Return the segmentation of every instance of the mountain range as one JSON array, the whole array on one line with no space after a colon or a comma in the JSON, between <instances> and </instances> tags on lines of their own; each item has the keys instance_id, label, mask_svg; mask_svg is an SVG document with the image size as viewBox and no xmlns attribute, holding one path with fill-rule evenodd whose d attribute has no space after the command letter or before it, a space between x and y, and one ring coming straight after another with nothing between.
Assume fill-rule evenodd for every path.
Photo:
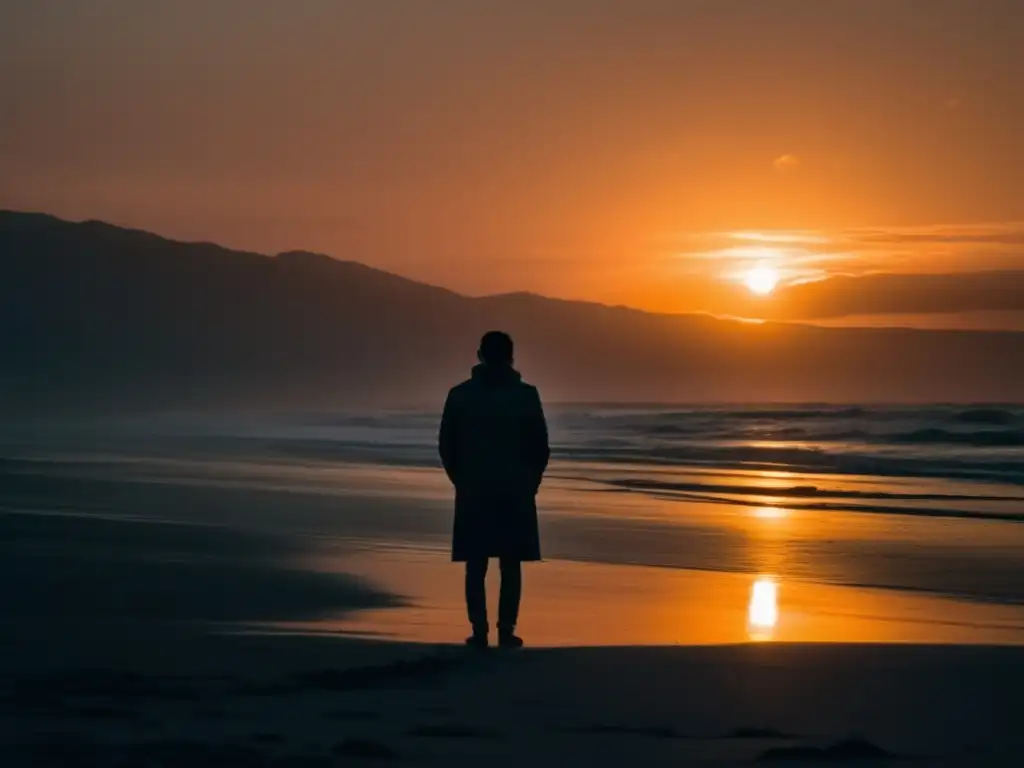
<instances>
[{"instance_id":1,"label":"mountain range","mask_svg":"<svg viewBox=\"0 0 1024 768\"><path fill-rule=\"evenodd\" d=\"M348 261L301 251L268 256L202 243L185 243L96 221L70 222L42 214L0 211L0 400L13 409L233 406L329 407L373 405L439 405L447 388L468 373L480 333L495 327L509 331L516 340L518 367L552 401L623 402L1006 402L1020 399L1024 377L1024 334L1009 332L927 331L892 328L828 328L788 323L755 323L694 315L655 314L627 308L551 299L529 294L469 297Z\"/></svg>"}]
</instances>

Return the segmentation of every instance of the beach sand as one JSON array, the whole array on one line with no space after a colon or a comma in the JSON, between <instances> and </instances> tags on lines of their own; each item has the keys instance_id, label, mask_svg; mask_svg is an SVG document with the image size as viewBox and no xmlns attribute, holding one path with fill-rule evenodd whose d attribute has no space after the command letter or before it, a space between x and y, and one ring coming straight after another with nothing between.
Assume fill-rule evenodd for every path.
<instances>
[{"instance_id":1,"label":"beach sand","mask_svg":"<svg viewBox=\"0 0 1024 768\"><path fill-rule=\"evenodd\" d=\"M776 644L673 647L571 648L479 653L452 646L387 643L311 635L205 634L174 627L85 627L44 637L42 626L5 636L1 722L6 765L76 766L345 765L386 759L416 765L742 765L774 755L795 757L851 739L861 751L872 745L894 758L866 764L950 765L1020 765L1024 757L1020 697L1024 679L1024 651L1014 648L898 645ZM840 754L828 754L800 764L830 764Z\"/></svg>"},{"instance_id":2,"label":"beach sand","mask_svg":"<svg viewBox=\"0 0 1024 768\"><path fill-rule=\"evenodd\" d=\"M69 766L346 765L382 761L421 765L743 765L772 757L828 766L851 751L849 765L1022 765L1024 733L1020 732L1024 663L1020 626L995 621L996 609L907 594L799 584L779 585L775 626L751 626L751 579L736 575L561 562L537 564L528 571L522 630L538 647L517 652L472 652L457 645L464 622L458 590L459 570L439 552L401 550L350 556L345 569L407 592L405 607L362 610L319 622L227 623L26 617L5 627L0 655L0 731L9 766Z\"/></svg>"},{"instance_id":3,"label":"beach sand","mask_svg":"<svg viewBox=\"0 0 1024 768\"><path fill-rule=\"evenodd\" d=\"M331 488L258 488L247 478L231 485L194 477L133 480L130 468L10 471L6 475L0 522L0 766L329 766L384 762L421 765L746 765L763 758L799 759L801 764L845 764L1023 765L1024 611L1014 603L959 600L910 590L857 588L799 579L777 556L806 546L796 533L817 537L859 533L836 524L817 532L809 518L763 519L723 507L687 507L693 520L714 513L725 526L744 526L757 568L746 573L559 560L527 566L521 632L532 647L520 652L470 653L459 644L466 631L460 573L443 548L451 507L439 482L433 497L421 491L420 472L391 472L365 481L381 490L350 498ZM382 521L405 540L373 538ZM605 497L565 495L566 505ZM662 528L643 533L656 541Z\"/></svg>"}]
</instances>

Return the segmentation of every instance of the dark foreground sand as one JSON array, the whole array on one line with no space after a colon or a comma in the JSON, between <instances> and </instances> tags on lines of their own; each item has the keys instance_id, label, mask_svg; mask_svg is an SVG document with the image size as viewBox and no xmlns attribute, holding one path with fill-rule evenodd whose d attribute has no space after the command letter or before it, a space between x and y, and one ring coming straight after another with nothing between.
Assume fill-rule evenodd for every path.
<instances>
[{"instance_id":1,"label":"dark foreground sand","mask_svg":"<svg viewBox=\"0 0 1024 768\"><path fill-rule=\"evenodd\" d=\"M330 766L380 762L425 765L744 765L759 760L777 764L962 765L1024 765L1024 651L1016 648L757 644L713 647L560 649L481 654L450 646L402 645L323 636L213 635L180 627L27 623L4 629L0 668L0 764L7 766ZM893 757L855 740L850 761L840 742L861 738ZM840 743L837 751L813 751Z\"/></svg>"}]
</instances>

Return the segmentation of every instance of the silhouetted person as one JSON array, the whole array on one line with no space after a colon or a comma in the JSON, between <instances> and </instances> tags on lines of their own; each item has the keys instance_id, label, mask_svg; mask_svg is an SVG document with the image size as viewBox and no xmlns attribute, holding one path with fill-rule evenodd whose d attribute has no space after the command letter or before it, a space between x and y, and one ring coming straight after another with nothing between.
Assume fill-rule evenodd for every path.
<instances>
[{"instance_id":1,"label":"silhouetted person","mask_svg":"<svg viewBox=\"0 0 1024 768\"><path fill-rule=\"evenodd\" d=\"M513 368L513 342L506 333L492 331L483 336L478 353L479 364L473 368L471 378L449 391L439 432L439 450L443 466L456 491L452 552L453 562L466 562L465 591L468 614L473 632L466 644L486 648L489 634L485 581L490 557L500 559L501 581L498 620L499 646L520 647L523 642L514 634L521 596L521 562L540 560L540 549L536 497L550 455L546 422L537 388L523 382L519 373Z\"/></svg>"}]
</instances>

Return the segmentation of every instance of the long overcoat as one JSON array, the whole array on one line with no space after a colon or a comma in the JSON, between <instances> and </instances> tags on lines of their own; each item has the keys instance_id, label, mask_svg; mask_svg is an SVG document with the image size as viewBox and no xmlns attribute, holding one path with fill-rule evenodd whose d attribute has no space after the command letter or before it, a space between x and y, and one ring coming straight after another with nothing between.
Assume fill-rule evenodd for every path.
<instances>
[{"instance_id":1,"label":"long overcoat","mask_svg":"<svg viewBox=\"0 0 1024 768\"><path fill-rule=\"evenodd\" d=\"M533 562L541 558L536 497L550 454L546 421L537 389L522 381L520 374L509 366L482 364L473 369L471 378L455 387L448 394L439 432L439 451L443 466L455 489L455 510L452 541L452 560L457 561L494 557Z\"/></svg>"}]
</instances>

